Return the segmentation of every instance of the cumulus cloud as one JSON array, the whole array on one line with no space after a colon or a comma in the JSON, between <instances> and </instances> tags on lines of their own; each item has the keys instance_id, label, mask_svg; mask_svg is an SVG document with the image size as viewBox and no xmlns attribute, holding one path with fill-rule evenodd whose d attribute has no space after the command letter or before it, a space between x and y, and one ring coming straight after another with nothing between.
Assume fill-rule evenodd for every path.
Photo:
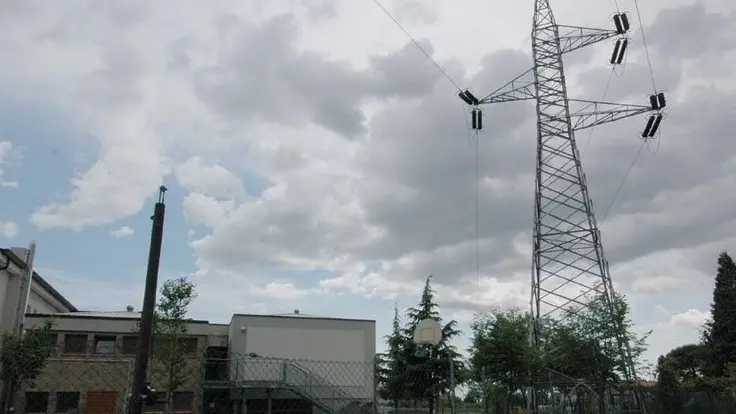
<instances>
[{"instance_id":1,"label":"cumulus cloud","mask_svg":"<svg viewBox=\"0 0 736 414\"><path fill-rule=\"evenodd\" d=\"M173 174L185 194L180 201L183 216L194 229L189 242L203 286L236 285L245 294L289 300L308 300L312 295L345 294L392 300L418 292L425 277L432 273L443 306L466 321L473 311L528 306L536 126L531 102L485 106L485 130L474 141L469 139L466 110L456 96L457 91L411 41L370 2L334 2L329 5L288 7L282 4L226 6L184 2L175 10L148 2L132 2L110 8L77 3L62 7L29 1L14 10L2 33L0 80L14 96L43 101L58 108L97 142L99 157L89 168L71 179L66 198L50 199L30 216L38 228L86 229L136 214L164 179ZM660 0L647 3L647 34L658 87L667 90L670 105L660 138L648 144L629 173L645 119L634 118L577 135L616 288L632 297L635 320L650 324L652 306L700 309L707 303L716 253L734 243L734 193L722 189L736 187L736 141L732 140L735 78L725 69L736 55L727 41L736 15L715 0L686 5ZM495 13L487 3L473 0L467 8L422 6L412 1L397 2L390 7L405 18L422 46L456 83L482 96L531 66L527 36L528 9L507 5ZM571 96L599 99L611 70L605 64L611 46L608 42L566 62ZM625 71L612 78L608 100L642 103L652 88L644 52L634 33ZM587 1L584 5L559 5L557 21L610 27L609 16ZM682 292L695 279L691 296ZM63 16L85 16L78 21Z\"/></svg>"},{"instance_id":2,"label":"cumulus cloud","mask_svg":"<svg viewBox=\"0 0 736 414\"><path fill-rule=\"evenodd\" d=\"M179 183L190 191L209 196L224 198L237 199L241 198L246 194L240 178L225 168L217 164L205 165L200 157L192 157L178 167L176 172Z\"/></svg>"},{"instance_id":3,"label":"cumulus cloud","mask_svg":"<svg viewBox=\"0 0 736 414\"><path fill-rule=\"evenodd\" d=\"M15 237L18 233L18 226L16 222L10 221L0 221L0 234L6 238L11 238Z\"/></svg>"},{"instance_id":4,"label":"cumulus cloud","mask_svg":"<svg viewBox=\"0 0 736 414\"><path fill-rule=\"evenodd\" d=\"M677 326L693 328L701 328L710 316L710 312L706 312L695 309L688 309L687 311L673 315L670 320L670 325Z\"/></svg>"},{"instance_id":5,"label":"cumulus cloud","mask_svg":"<svg viewBox=\"0 0 736 414\"><path fill-rule=\"evenodd\" d=\"M5 179L5 170L2 168L5 166L11 165L20 158L20 152L16 150L13 146L12 142L8 141L0 141L0 187L18 187L19 183L16 181L9 181Z\"/></svg>"},{"instance_id":6,"label":"cumulus cloud","mask_svg":"<svg viewBox=\"0 0 736 414\"><path fill-rule=\"evenodd\" d=\"M111 229L109 233L112 237L117 238L121 238L129 236L134 234L134 229L128 226L122 226L122 227L112 230Z\"/></svg>"}]
</instances>

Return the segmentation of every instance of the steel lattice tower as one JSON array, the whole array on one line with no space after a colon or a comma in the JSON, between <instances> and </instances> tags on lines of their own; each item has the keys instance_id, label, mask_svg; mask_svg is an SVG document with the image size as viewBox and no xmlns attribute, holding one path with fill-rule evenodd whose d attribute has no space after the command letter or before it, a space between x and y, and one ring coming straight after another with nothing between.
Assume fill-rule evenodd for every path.
<instances>
[{"instance_id":1,"label":"steel lattice tower","mask_svg":"<svg viewBox=\"0 0 736 414\"><path fill-rule=\"evenodd\" d=\"M526 100L536 101L537 125L537 141L531 294L531 309L534 322L530 328L530 340L537 345L543 337L542 322L562 318L567 310L586 306L592 295L603 295L611 306L614 293L607 262L604 256L601 239L575 139L575 132L602 124L638 115L650 114L642 136L644 140L653 138L663 117L661 111L665 105L664 94L654 91L647 105L634 105L570 99L567 91L563 61L563 56L567 53L609 39L616 39L610 64L622 64L629 41L626 37L629 27L628 16L622 13L614 14L613 29L597 29L557 24L548 0L535 0L532 34L533 67L480 100L468 91L459 93L460 98L472 107L473 129L482 129L482 114L479 105ZM630 362L622 374L627 381L635 378L633 362L629 356L627 338L615 338L624 359Z\"/></svg>"}]
</instances>

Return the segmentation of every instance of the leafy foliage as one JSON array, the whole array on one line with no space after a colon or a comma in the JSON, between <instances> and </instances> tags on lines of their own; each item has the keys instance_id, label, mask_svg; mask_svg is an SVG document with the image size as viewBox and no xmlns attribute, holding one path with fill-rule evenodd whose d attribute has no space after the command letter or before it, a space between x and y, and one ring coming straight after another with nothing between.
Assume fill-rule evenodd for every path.
<instances>
[{"instance_id":1,"label":"leafy foliage","mask_svg":"<svg viewBox=\"0 0 736 414\"><path fill-rule=\"evenodd\" d=\"M624 296L618 295L610 302L603 296L591 298L587 307L568 312L562 321L546 321L539 327L544 333L541 347L534 346L529 342L530 314L518 310L502 311L493 311L477 316L471 325L472 335L470 349L474 398L483 397L488 408L505 411L512 405L525 406L527 387L541 383L548 384L554 381L553 391L566 393L572 391L580 381L600 390L610 382L620 380L628 365L628 357L620 352L618 337L629 341L631 358L639 358L646 348L646 336L637 336L633 331L633 325L628 316L628 306Z\"/></svg>"},{"instance_id":2,"label":"leafy foliage","mask_svg":"<svg viewBox=\"0 0 736 414\"><path fill-rule=\"evenodd\" d=\"M658 409L670 413L731 412L736 406L736 265L733 260L726 252L719 255L711 308L711 318L704 326L701 343L681 346L658 358L657 369L657 386L655 392L655 401Z\"/></svg>"},{"instance_id":3,"label":"leafy foliage","mask_svg":"<svg viewBox=\"0 0 736 414\"><path fill-rule=\"evenodd\" d=\"M404 393L404 381L403 374L406 370L406 362L403 357L406 340L401 327L401 320L398 308L395 305L391 334L386 337L388 348L385 354L379 355L378 372L380 396L384 399L394 401L395 406L398 407L398 403Z\"/></svg>"},{"instance_id":4,"label":"leafy foliage","mask_svg":"<svg viewBox=\"0 0 736 414\"><path fill-rule=\"evenodd\" d=\"M450 389L462 381L465 370L462 358L451 341L461 334L457 326L457 322L453 320L442 325L442 339L437 346L419 346L413 342L413 333L420 322L426 319L432 319L442 324L439 307L435 301L430 276L426 281L419 303L414 307L408 309L406 313L406 323L403 327L398 309L394 308L394 316L392 333L386 337L388 348L384 354L379 356L377 373L379 378L380 392L381 397L393 401L397 407L400 400L428 400L432 409L434 402L433 396L439 394L449 394Z\"/></svg>"},{"instance_id":5,"label":"leafy foliage","mask_svg":"<svg viewBox=\"0 0 736 414\"><path fill-rule=\"evenodd\" d=\"M1 409L5 410L8 404L13 405L16 400L7 398L7 395L14 395L19 386L25 382L32 382L43 372L47 359L55 354L56 344L52 342L53 322L47 319L42 325L28 329L21 335L6 333L2 338L0 354L0 377L7 385L8 394L3 394L0 404Z\"/></svg>"},{"instance_id":6,"label":"leafy foliage","mask_svg":"<svg viewBox=\"0 0 736 414\"><path fill-rule=\"evenodd\" d=\"M706 323L703 336L708 363L708 370L711 377L722 377L726 372L728 363L736 360L736 264L730 256L724 252L718 257L718 267L713 295L713 302L711 306L711 313L712 319Z\"/></svg>"},{"instance_id":7,"label":"leafy foliage","mask_svg":"<svg viewBox=\"0 0 736 414\"><path fill-rule=\"evenodd\" d=\"M154 343L167 380L166 388L170 395L182 386L186 375L189 374L186 370L187 361L184 348L184 342L187 332L187 323L186 314L190 305L196 297L195 285L186 278L167 280L161 288L161 295L156 307L153 329L154 335Z\"/></svg>"},{"instance_id":8,"label":"leafy foliage","mask_svg":"<svg viewBox=\"0 0 736 414\"><path fill-rule=\"evenodd\" d=\"M27 329L23 335L5 334L2 339L2 347L0 356L2 364L0 374L3 381L10 381L20 384L26 381L32 381L40 375L44 368L47 359L54 354L56 345L52 341L52 335L53 323L49 319L40 326Z\"/></svg>"},{"instance_id":9,"label":"leafy foliage","mask_svg":"<svg viewBox=\"0 0 736 414\"><path fill-rule=\"evenodd\" d=\"M488 379L501 385L508 394L520 389L531 382L530 376L539 370L540 364L540 356L530 344L529 337L530 315L516 310L506 312L492 311L484 315L478 315L471 325L472 334L470 351L471 357L472 377L477 383Z\"/></svg>"},{"instance_id":10,"label":"leafy foliage","mask_svg":"<svg viewBox=\"0 0 736 414\"><path fill-rule=\"evenodd\" d=\"M635 333L633 323L629 316L629 305L623 294L615 294L611 301L603 295L594 296L586 307L568 312L564 321L556 328L557 332L553 332L552 338L567 340L567 344L561 344L556 348L565 350L566 361L564 365L550 361L559 368L561 372L581 378L585 378L592 383L600 384L607 381L619 381L625 379L627 372L633 374L630 361L638 362L647 348L646 342L651 332L640 336ZM625 352L621 352L622 346Z\"/></svg>"}]
</instances>

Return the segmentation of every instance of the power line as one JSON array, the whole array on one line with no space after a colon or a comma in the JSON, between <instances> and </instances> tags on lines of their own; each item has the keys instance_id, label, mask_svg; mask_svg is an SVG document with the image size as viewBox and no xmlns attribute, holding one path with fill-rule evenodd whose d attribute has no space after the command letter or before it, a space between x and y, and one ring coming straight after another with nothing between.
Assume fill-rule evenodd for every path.
<instances>
[{"instance_id":1,"label":"power line","mask_svg":"<svg viewBox=\"0 0 736 414\"><path fill-rule=\"evenodd\" d=\"M414 44L426 57L439 71L458 91L462 91L458 84L454 81L444 69L421 45L403 26L381 3L379 0L372 0L384 13Z\"/></svg>"},{"instance_id":2,"label":"power line","mask_svg":"<svg viewBox=\"0 0 736 414\"><path fill-rule=\"evenodd\" d=\"M648 140L643 140L627 171L619 184L614 196L604 212L603 219L605 220L608 214L615 203L630 175L644 147Z\"/></svg>"},{"instance_id":3,"label":"power line","mask_svg":"<svg viewBox=\"0 0 736 414\"><path fill-rule=\"evenodd\" d=\"M656 82L654 77L654 73L647 42L643 25L640 11L639 7L638 0L634 0L634 3L637 15L638 22L644 49L646 57L651 80L655 95L657 93Z\"/></svg>"}]
</instances>

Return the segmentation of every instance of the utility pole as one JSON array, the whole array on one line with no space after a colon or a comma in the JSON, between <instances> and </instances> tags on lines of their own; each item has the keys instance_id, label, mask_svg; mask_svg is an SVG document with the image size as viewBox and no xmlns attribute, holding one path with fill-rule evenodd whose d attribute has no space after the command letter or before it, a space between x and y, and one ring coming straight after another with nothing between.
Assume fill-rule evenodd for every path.
<instances>
[{"instance_id":1,"label":"utility pole","mask_svg":"<svg viewBox=\"0 0 736 414\"><path fill-rule=\"evenodd\" d=\"M645 105L618 104L569 98L564 71L563 54L609 39L615 39L609 64L613 66L623 64L629 44L628 34L630 27L627 13L614 13L612 29L598 29L557 24L549 0L535 0L531 43L534 66L480 100L467 90L458 95L471 109L473 130L482 130L482 105L527 100L536 101L537 137L533 247L530 308L532 316L529 331L530 342L537 347L543 342L545 321L562 321L569 311L589 306L591 296L604 296L611 313L609 322L616 325L617 338L602 338L616 343L626 364L621 373L624 380L633 381L636 376L627 338L620 335L623 328L613 316L615 296L607 262L604 255L601 238L575 138L575 132L622 119L645 114L649 115L641 137L644 141L654 138L663 119L662 111L666 105L664 94L655 89ZM529 408L537 410L532 388ZM634 395L637 405L641 406L638 396Z\"/></svg>"},{"instance_id":2,"label":"utility pole","mask_svg":"<svg viewBox=\"0 0 736 414\"><path fill-rule=\"evenodd\" d=\"M159 189L158 201L155 205L154 213L151 218L153 222L152 227L150 246L144 295L143 305L141 313L139 338L134 371L134 380L132 388L129 409L130 414L142 414L144 398L150 398L150 384L146 383L153 332L153 322L162 242L165 211L164 196L167 189L163 185Z\"/></svg>"},{"instance_id":3,"label":"utility pole","mask_svg":"<svg viewBox=\"0 0 736 414\"><path fill-rule=\"evenodd\" d=\"M22 336L24 330L25 318L32 286L36 248L36 242L32 240L26 252L25 260L25 268L21 270L20 284L13 328L14 334Z\"/></svg>"}]
</instances>

